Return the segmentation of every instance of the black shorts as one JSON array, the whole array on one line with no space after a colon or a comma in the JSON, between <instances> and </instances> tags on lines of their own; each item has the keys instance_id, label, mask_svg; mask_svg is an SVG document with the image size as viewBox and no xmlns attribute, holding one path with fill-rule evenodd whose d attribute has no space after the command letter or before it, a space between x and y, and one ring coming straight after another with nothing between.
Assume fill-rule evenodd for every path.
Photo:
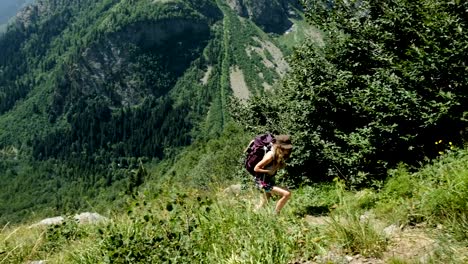
<instances>
[{"instance_id":1,"label":"black shorts","mask_svg":"<svg viewBox=\"0 0 468 264\"><path fill-rule=\"evenodd\" d=\"M275 185L274 175L263 174L259 174L254 177L255 184L258 189L266 192L270 192L273 188Z\"/></svg>"}]
</instances>

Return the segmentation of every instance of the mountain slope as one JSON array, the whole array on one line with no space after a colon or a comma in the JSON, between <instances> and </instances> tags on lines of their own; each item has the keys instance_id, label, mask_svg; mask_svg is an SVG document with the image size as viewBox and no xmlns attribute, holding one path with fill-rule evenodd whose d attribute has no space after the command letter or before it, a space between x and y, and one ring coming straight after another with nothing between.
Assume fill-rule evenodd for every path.
<instances>
[{"instance_id":1,"label":"mountain slope","mask_svg":"<svg viewBox=\"0 0 468 264\"><path fill-rule=\"evenodd\" d=\"M74 113L84 110L79 102L101 97L105 103L99 105L108 107L102 111L114 112L118 108L141 106L145 98L169 98L165 96L189 69L195 61L200 70L208 69L212 60L217 63L223 55L230 66L239 65L244 71L255 72L257 76L246 76L247 87L253 92L262 87L269 87L283 74L284 70L273 69L279 64L284 64L280 50L270 55L272 63L264 55L272 52L266 46L274 46L271 41L262 41L267 37L249 21L240 20L229 10L224 7L225 19L230 21L221 25L221 12L217 5L209 1L194 4L189 1L150 2L144 1L133 4L129 2L109 1L90 3L87 11L78 11L83 2L78 1L73 5L48 5L46 0L31 8L19 19L17 27L3 38L1 43L11 51L3 61L2 101L0 111L4 113L17 107L2 120L13 118L14 127L18 123L13 116L30 115L32 110L42 118L41 124L25 125L27 129L18 129L23 141L32 129L61 128L67 123L73 127ZM0 134L0 138L8 138L4 142L12 140L19 134L16 130L13 136L6 132ZM231 35L221 36L221 32L228 31L227 26L239 29ZM258 81L258 74L264 78L266 83ZM219 53L203 50L207 47ZM21 50L13 50L15 46L21 46ZM45 115L49 122L43 123ZM209 105L209 100L200 104ZM25 98L26 102L16 103Z\"/></svg>"},{"instance_id":2,"label":"mountain slope","mask_svg":"<svg viewBox=\"0 0 468 264\"><path fill-rule=\"evenodd\" d=\"M277 42L281 34L266 34L262 24L242 17L225 1L200 1L130 1L108 0L55 1L41 0L23 10L7 33L0 40L0 148L11 163L1 165L2 170L12 170L13 177L4 176L6 181L13 184L19 179L40 178L44 185L57 185L58 196L54 201L56 210L79 207L80 201L73 205L65 202L67 196L78 197L84 194L94 197L96 188L118 186L114 191L125 189L138 158L145 160L169 158L179 147L188 146L194 139L205 139L219 135L229 120L228 104L230 95L238 96L241 88L245 97L271 89L288 69L283 55L290 51ZM61 192L71 186L83 187L83 192ZM20 184L25 189L35 188L23 180ZM278 9L288 14L285 2ZM36 166L40 168L30 176L31 171L30 166ZM53 202L47 197L42 205L47 206ZM37 206L22 204L21 209ZM6 195L7 201L19 198ZM290 5L290 10L297 10L295 5ZM34 165L38 161L42 162L40 166ZM7 193L12 191L5 187Z\"/></svg>"}]
</instances>

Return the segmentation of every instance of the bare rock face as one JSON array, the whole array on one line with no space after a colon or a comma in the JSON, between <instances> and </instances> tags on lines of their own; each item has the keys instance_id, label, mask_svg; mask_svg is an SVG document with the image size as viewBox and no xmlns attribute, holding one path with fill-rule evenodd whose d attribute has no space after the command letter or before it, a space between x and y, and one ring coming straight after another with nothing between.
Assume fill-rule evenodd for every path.
<instances>
[{"instance_id":1,"label":"bare rock face","mask_svg":"<svg viewBox=\"0 0 468 264\"><path fill-rule=\"evenodd\" d=\"M48 12L50 12L50 7L43 2L45 1L38 1L33 4L27 5L19 11L15 17L15 22L17 26L21 27L28 28L33 20L37 20L39 18L38 17L42 16Z\"/></svg>"},{"instance_id":2,"label":"bare rock face","mask_svg":"<svg viewBox=\"0 0 468 264\"><path fill-rule=\"evenodd\" d=\"M145 70L141 65L141 60L136 59L133 51L135 47L142 51L147 51L147 55L155 57L165 53L170 46L174 55L171 60L167 62L165 70L173 76L178 76L190 65L188 45L196 45L203 46L210 36L210 25L204 21L197 21L190 19L170 19L166 20L142 22L128 25L118 31L109 33L98 42L84 50L78 63L68 66L66 79L71 89L60 89L60 99L75 95L72 90L81 95L88 95L99 94L108 96L114 107L139 105L149 95L162 96L166 91L155 86L150 86L137 81L141 79L137 75Z\"/></svg>"},{"instance_id":3,"label":"bare rock face","mask_svg":"<svg viewBox=\"0 0 468 264\"><path fill-rule=\"evenodd\" d=\"M227 0L228 5L239 15L243 17L248 17L247 9L246 8L243 2L245 1L241 0Z\"/></svg>"},{"instance_id":4,"label":"bare rock face","mask_svg":"<svg viewBox=\"0 0 468 264\"><path fill-rule=\"evenodd\" d=\"M289 0L254 0L256 1L248 0L227 0L229 6L239 15L250 19L265 30L266 32L283 33L292 26L292 22L288 18L289 8L293 1Z\"/></svg>"}]
</instances>

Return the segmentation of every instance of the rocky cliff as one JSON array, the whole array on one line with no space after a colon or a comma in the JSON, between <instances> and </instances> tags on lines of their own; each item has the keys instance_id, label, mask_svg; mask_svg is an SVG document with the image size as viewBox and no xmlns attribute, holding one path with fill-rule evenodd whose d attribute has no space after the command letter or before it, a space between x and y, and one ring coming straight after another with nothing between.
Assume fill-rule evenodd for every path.
<instances>
[{"instance_id":1,"label":"rocky cliff","mask_svg":"<svg viewBox=\"0 0 468 264\"><path fill-rule=\"evenodd\" d=\"M200 51L210 36L210 26L206 21L176 18L159 21L151 21L132 23L118 31L108 34L97 43L86 48L80 55L79 63L74 64L69 66L67 78L72 87L61 91L60 98L68 96L76 97L87 96L94 94L106 95L114 107L125 106L132 106L141 103L144 98L150 95L158 97L164 95L170 87L164 84L158 85L157 79L162 76L168 77L174 81L178 77L189 67L191 61L200 55ZM149 78L157 81L150 83L144 83ZM69 102L73 102L75 98L70 98ZM73 94L73 90L79 94Z\"/></svg>"},{"instance_id":2,"label":"rocky cliff","mask_svg":"<svg viewBox=\"0 0 468 264\"><path fill-rule=\"evenodd\" d=\"M291 27L292 23L289 19L289 16L293 14L292 10L294 7L298 8L298 1L292 0L227 0L228 5L239 14L237 15L251 19L259 26L267 32L279 33L283 33Z\"/></svg>"}]
</instances>

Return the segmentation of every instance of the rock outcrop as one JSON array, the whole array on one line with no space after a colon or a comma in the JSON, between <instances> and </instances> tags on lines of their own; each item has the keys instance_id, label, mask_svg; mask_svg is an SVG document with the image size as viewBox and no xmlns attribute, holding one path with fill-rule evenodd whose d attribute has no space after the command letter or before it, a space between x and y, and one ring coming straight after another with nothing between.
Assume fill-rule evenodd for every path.
<instances>
[{"instance_id":1,"label":"rock outcrop","mask_svg":"<svg viewBox=\"0 0 468 264\"><path fill-rule=\"evenodd\" d=\"M163 95L167 92L164 88L148 85L134 80L144 79L138 75L144 73L147 68L142 68L141 61L135 57L135 53L141 54L145 53L152 58L160 57L160 64L166 65L164 69L156 69L155 71L162 75L166 73L174 77L181 75L191 63L191 48L197 46L201 50L210 37L210 25L203 20L183 19L178 18L158 21L152 21L140 22L128 25L117 31L108 34L97 43L84 50L78 63L69 66L66 78L71 89L61 89L59 98L69 98L69 101L75 101L69 96L87 96L95 94L107 95L113 106L118 107L123 105L130 106L137 105L150 95L157 97ZM162 59L163 55L168 57L171 53L171 60ZM157 65L153 61L150 65ZM131 51L136 49L140 51Z\"/></svg>"},{"instance_id":2,"label":"rock outcrop","mask_svg":"<svg viewBox=\"0 0 468 264\"><path fill-rule=\"evenodd\" d=\"M229 6L239 15L250 19L267 32L279 33L283 33L292 26L292 22L288 19L290 7L294 5L292 0L258 0L254 1L248 0L227 0Z\"/></svg>"},{"instance_id":3,"label":"rock outcrop","mask_svg":"<svg viewBox=\"0 0 468 264\"><path fill-rule=\"evenodd\" d=\"M80 224L93 224L101 222L108 220L107 218L97 213L94 213L86 212L84 213L78 214L74 216L74 219Z\"/></svg>"},{"instance_id":4,"label":"rock outcrop","mask_svg":"<svg viewBox=\"0 0 468 264\"><path fill-rule=\"evenodd\" d=\"M42 226L57 225L62 224L65 219L61 216L57 216L57 217L48 218L44 219L39 222L32 225L29 227L32 228Z\"/></svg>"},{"instance_id":5,"label":"rock outcrop","mask_svg":"<svg viewBox=\"0 0 468 264\"><path fill-rule=\"evenodd\" d=\"M77 223L82 224L94 224L108 220L107 219L107 218L97 213L83 212L85 213L78 214L73 217L73 218ZM33 228L37 227L55 225L59 225L65 222L66 218L62 216L58 216L56 217L48 218L44 219L39 222L32 225L28 228Z\"/></svg>"}]
</instances>

